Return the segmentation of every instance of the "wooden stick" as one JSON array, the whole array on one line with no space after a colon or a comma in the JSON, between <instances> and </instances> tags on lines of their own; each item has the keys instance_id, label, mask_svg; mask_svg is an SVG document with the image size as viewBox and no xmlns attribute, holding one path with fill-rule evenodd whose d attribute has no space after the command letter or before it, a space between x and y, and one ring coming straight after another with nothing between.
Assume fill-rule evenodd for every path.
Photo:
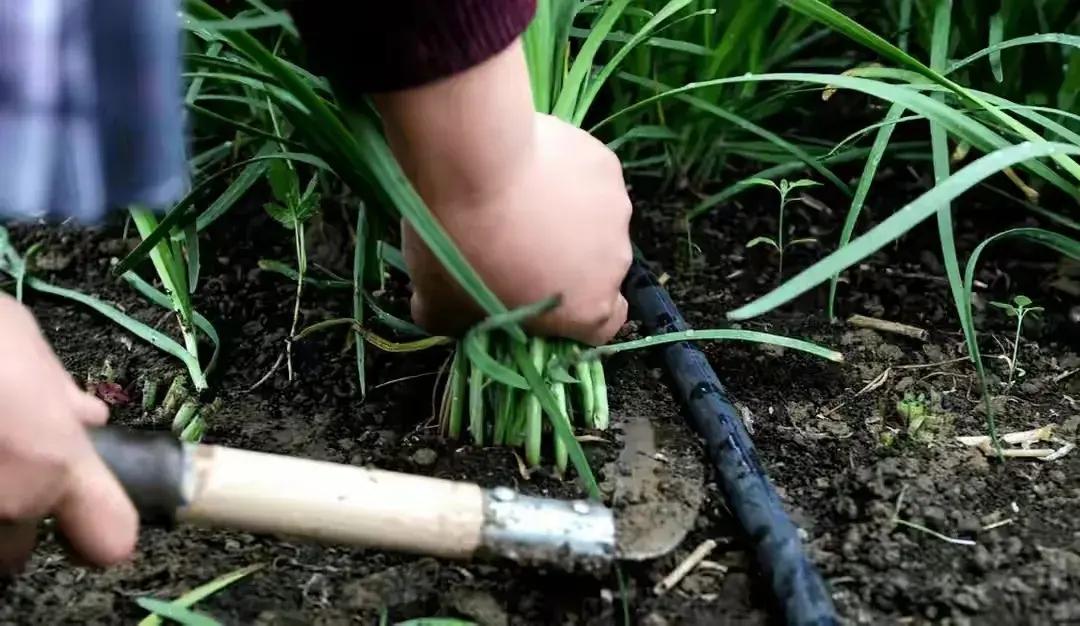
<instances>
[{"instance_id":1,"label":"wooden stick","mask_svg":"<svg viewBox=\"0 0 1080 626\"><path fill-rule=\"evenodd\" d=\"M700 563L716 548L717 542L711 538L702 543L683 561L667 576L654 587L654 593L660 595L668 591L677 585Z\"/></svg>"},{"instance_id":2,"label":"wooden stick","mask_svg":"<svg viewBox=\"0 0 1080 626\"><path fill-rule=\"evenodd\" d=\"M858 328L872 329L877 331L905 336L923 341L927 340L929 336L928 332L924 329L909 325L860 315L852 315L848 320L848 324Z\"/></svg>"}]
</instances>

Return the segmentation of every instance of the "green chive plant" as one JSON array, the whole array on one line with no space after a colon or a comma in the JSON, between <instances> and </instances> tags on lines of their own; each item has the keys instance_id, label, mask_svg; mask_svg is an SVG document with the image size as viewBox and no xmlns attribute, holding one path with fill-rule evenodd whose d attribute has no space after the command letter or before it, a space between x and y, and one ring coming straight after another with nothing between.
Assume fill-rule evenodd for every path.
<instances>
[{"instance_id":1,"label":"green chive plant","mask_svg":"<svg viewBox=\"0 0 1080 626\"><path fill-rule=\"evenodd\" d=\"M779 254L778 276L782 278L784 254L787 249L792 246L812 244L818 241L814 238L802 238L786 240L785 231L785 215L787 204L792 200L788 197L790 192L798 188L816 186L820 184L815 181L807 179L802 179L790 182L786 179L782 179L779 184L767 179L750 179L751 184L770 187L777 191L779 196L778 225L777 237L757 236L746 244L749 249L762 243L771 246Z\"/></svg>"},{"instance_id":2,"label":"green chive plant","mask_svg":"<svg viewBox=\"0 0 1080 626\"><path fill-rule=\"evenodd\" d=\"M1035 306L1033 302L1029 297L1022 295L1015 295L1011 303L993 301L989 304L1006 312L1006 316L1016 319L1012 357L1008 361L1008 379L1005 387L1011 388L1013 383L1014 375L1018 367L1018 355L1022 329L1025 317L1029 316L1036 317L1043 311L1043 307Z\"/></svg>"},{"instance_id":3,"label":"green chive plant","mask_svg":"<svg viewBox=\"0 0 1080 626\"><path fill-rule=\"evenodd\" d=\"M837 250L761 297L727 314L729 319L742 320L761 315L828 281L834 298L839 274L903 235L920 222L933 217L937 224L946 273L971 358L982 382L988 409L990 405L971 306L971 296L978 259L989 245L1008 239L1025 240L1075 258L1080 257L1080 242L1067 232L1080 230L1080 223L1067 213L1038 205L1038 200L1050 186L1075 201L1080 199L1080 167L1075 158L1080 152L1080 134L1074 130L1080 118L1069 110L1010 100L986 91L966 87L960 82L975 63L990 63L993 67L1015 47L1052 46L1065 49L1075 59L1080 37L1057 32L1049 36L1021 36L991 44L958 60L951 60L954 9L950 0L929 0L919 5L933 8L929 64L910 54L906 37L896 46L821 0L780 0L789 9L852 40L878 56L879 63L849 69L842 74L789 71L709 79L658 93L615 111L592 128L608 125L621 116L713 87L776 83L810 85L823 89L856 92L887 102L890 107L883 121L859 132L817 163L820 167L841 158L866 162L847 215ZM915 149L915 159L931 161L936 186L857 237L853 234L881 161L897 145L891 141L893 129L901 122L927 121L930 128L930 150ZM999 174L1020 191L1022 198L1003 192L1016 206L1044 222L1047 227L1012 228L994 235L976 247L962 266L955 244L951 203L974 186L996 189ZM691 220L750 184L742 181L689 211ZM844 146L873 133L872 147L858 150ZM1070 93L1074 85L1070 61L1063 90ZM997 441L992 410L987 425ZM1075 213L1075 205L1068 202L1066 211ZM954 172L953 166L963 161L968 162ZM910 20L911 6L903 10ZM984 155L972 159L972 151ZM950 139L957 149L949 150ZM770 172L774 177L780 166Z\"/></svg>"}]
</instances>

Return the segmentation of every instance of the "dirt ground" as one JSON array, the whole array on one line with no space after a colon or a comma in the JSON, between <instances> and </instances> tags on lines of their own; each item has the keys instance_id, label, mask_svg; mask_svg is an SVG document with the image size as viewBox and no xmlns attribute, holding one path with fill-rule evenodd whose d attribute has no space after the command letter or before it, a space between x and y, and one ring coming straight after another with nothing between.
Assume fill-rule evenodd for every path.
<instances>
[{"instance_id":1,"label":"dirt ground","mask_svg":"<svg viewBox=\"0 0 1080 626\"><path fill-rule=\"evenodd\" d=\"M719 375L750 422L759 453L826 578L845 624L1080 624L1080 451L1050 462L1014 458L1003 463L956 443L953 436L985 434L987 421L951 306L933 230L919 230L847 274L838 310L915 325L929 331L925 341L825 321L818 293L746 327L811 339L844 352L843 366L745 344L712 344L705 347ZM291 543L235 532L145 530L134 563L103 572L73 565L45 528L42 547L23 575L0 586L0 624L132 624L145 614L134 602L144 595L167 599L229 571L260 562L264 568L198 606L226 624L375 624L383 607L392 622L418 616L456 616L487 624L615 624L627 610L635 625L778 624L779 617L710 476L705 504L693 532L676 552L655 562L627 568L627 602L622 602L616 580L443 561L380 552ZM290 260L291 237L271 225L255 206L209 233L196 307L216 324L226 345L214 389L223 402L206 437L207 442L520 488L541 495L577 496L576 486L542 472L525 481L507 450L476 450L439 441L432 426L432 384L445 352L400 356L370 351L368 398L360 400L353 355L342 332L327 332L295 347L296 379L290 384L283 369L252 391L277 358L289 327L294 287L287 279L258 269L256 244L267 258ZM976 312L986 359L995 379L997 422L1002 433L1053 425L1059 438L1072 442L1080 422L1077 325L1067 315L1078 300L1048 286L1058 268L1055 259L1004 245L987 256L977 276L988 286ZM681 192L639 206L635 236L692 325L698 328L726 325L722 314L776 283L776 259L760 247L746 250L745 241L774 230L771 198L755 193L695 225L691 247L676 216L695 199ZM165 428L141 413L138 393L148 376L165 381L179 371L177 364L81 306L31 293L30 303L65 363L80 378L110 360L133 400L113 410L116 423ZM116 225L99 230L21 228L12 232L21 249L40 241L50 269L42 277L103 297L149 323L173 323L107 274L110 257L130 248ZM608 362L613 416L643 414L678 424L682 420L659 368L644 353L614 357ZM1016 383L1004 392L1012 322L985 300L1003 300L1021 290L1048 310L1024 330ZM800 235L835 241L840 201L822 193L812 205L792 204L788 219ZM719 542L711 567L694 571L674 590L657 598L651 587L708 537ZM327 228L312 228L315 259L329 267L347 266L350 247L329 215ZM958 217L963 250L995 229L995 204L975 205ZM302 310L306 323L347 314L350 304L340 295L310 289ZM911 438L896 405L906 394L924 394L925 426ZM794 272L822 252L813 245L790 252L784 266ZM615 452L608 443L586 446L597 464ZM969 544L960 545L899 522L897 518ZM388 300L401 311L403 290L394 288ZM914 186L900 170L896 189Z\"/></svg>"}]
</instances>

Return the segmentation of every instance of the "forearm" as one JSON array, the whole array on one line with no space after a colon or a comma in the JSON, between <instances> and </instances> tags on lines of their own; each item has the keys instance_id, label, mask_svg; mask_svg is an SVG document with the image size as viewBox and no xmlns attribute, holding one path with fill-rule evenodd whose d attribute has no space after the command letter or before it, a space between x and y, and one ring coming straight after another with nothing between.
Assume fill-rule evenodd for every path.
<instances>
[{"instance_id":1,"label":"forearm","mask_svg":"<svg viewBox=\"0 0 1080 626\"><path fill-rule=\"evenodd\" d=\"M472 68L435 82L414 88L376 95L373 100L383 118L391 148L419 193L433 206L442 206L445 200L479 197L497 193L500 182L510 179L513 171L519 167L533 140L534 112L528 72L520 39L507 48Z\"/></svg>"}]
</instances>

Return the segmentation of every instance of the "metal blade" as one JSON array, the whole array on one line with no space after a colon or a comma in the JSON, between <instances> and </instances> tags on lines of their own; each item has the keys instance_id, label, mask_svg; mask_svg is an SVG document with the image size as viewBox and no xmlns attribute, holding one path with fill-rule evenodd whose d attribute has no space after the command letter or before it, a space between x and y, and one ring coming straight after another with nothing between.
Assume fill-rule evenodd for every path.
<instances>
[{"instance_id":1,"label":"metal blade","mask_svg":"<svg viewBox=\"0 0 1080 626\"><path fill-rule=\"evenodd\" d=\"M704 467L698 442L683 424L639 416L623 418L621 425L623 448L615 464L615 478L614 508L619 558L638 561L658 558L676 548L693 527L704 498Z\"/></svg>"}]
</instances>

